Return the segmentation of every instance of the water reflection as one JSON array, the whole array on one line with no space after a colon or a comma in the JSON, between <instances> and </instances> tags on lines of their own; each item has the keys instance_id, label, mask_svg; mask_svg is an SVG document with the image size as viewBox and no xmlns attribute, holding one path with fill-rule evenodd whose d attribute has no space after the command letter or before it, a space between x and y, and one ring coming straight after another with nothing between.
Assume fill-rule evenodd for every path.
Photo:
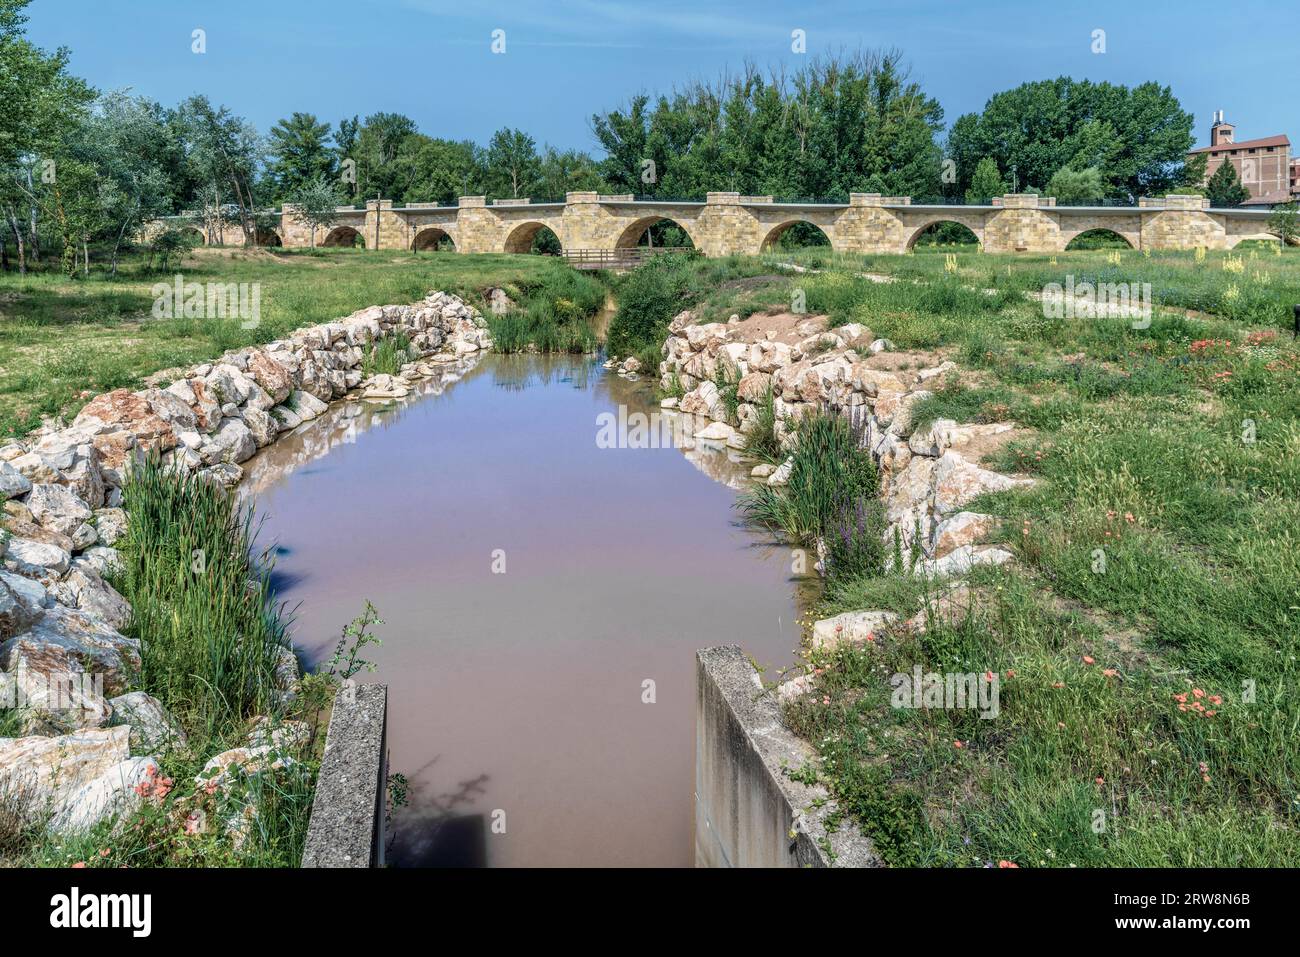
<instances>
[{"instance_id":1,"label":"water reflection","mask_svg":"<svg viewBox=\"0 0 1300 957\"><path fill-rule=\"evenodd\" d=\"M389 684L390 766L409 780L410 804L394 814L393 860L400 865L689 865L693 859L694 651L705 646L737 642L763 664L787 664L799 642L800 591L792 586L790 552L736 523L735 491L750 469L732 449L600 448L597 419L625 406L630 413L658 414L651 383L606 374L592 358L488 357L472 369L450 369L398 403L343 403L248 462L246 492L258 492L268 540L281 543L279 595L299 605L293 636L309 665L329 654L342 627L371 599L386 623L379 631L384 644L366 650L378 669L366 678Z\"/></svg>"}]
</instances>

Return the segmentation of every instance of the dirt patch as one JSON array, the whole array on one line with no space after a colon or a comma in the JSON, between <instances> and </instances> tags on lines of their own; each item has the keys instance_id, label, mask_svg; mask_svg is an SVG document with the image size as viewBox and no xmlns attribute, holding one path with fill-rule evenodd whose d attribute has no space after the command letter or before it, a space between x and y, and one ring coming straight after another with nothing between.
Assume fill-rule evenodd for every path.
<instances>
[{"instance_id":1,"label":"dirt patch","mask_svg":"<svg viewBox=\"0 0 1300 957\"><path fill-rule=\"evenodd\" d=\"M766 339L792 345L810 336L827 330L827 317L823 315L796 314L788 312L756 313L738 323L729 325L728 342L754 343Z\"/></svg>"}]
</instances>

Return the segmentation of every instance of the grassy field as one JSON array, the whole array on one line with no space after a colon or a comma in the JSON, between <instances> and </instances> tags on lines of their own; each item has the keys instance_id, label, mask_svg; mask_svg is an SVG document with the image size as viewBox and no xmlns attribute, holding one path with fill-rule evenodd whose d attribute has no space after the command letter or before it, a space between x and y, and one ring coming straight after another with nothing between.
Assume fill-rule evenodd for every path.
<instances>
[{"instance_id":1,"label":"grassy field","mask_svg":"<svg viewBox=\"0 0 1300 957\"><path fill-rule=\"evenodd\" d=\"M500 336L506 346L518 347L535 338L554 347L586 346L583 320L601 307L605 288L593 276L577 274L553 256L477 256L383 251L329 250L276 252L213 248L195 250L176 270L147 272L142 259L129 258L117 280L95 267L87 279L69 280L57 272L0 273L0 435L22 434L39 424L41 416L73 412L91 395L114 388L138 386L144 377L160 370L210 360L229 348L272 340L296 328L341 317L367 305L411 302L436 289L457 293L487 313L482 294L491 287L504 287L521 308ZM176 272L187 282L260 283L260 324L247 330L238 319L153 319L153 284L171 280Z\"/></svg>"},{"instance_id":2,"label":"grassy field","mask_svg":"<svg viewBox=\"0 0 1300 957\"><path fill-rule=\"evenodd\" d=\"M825 781L893 864L981 866L1291 866L1300 856L1300 672L1296 660L1300 597L1300 356L1289 328L1300 275L1300 253L1263 251L1225 270L1225 254L1122 255L1117 265L1103 251L1020 258L958 254L955 275L940 255L819 260L824 272L715 288L695 304L704 319L784 307L802 289L809 312L828 312L836 323L860 321L901 348L927 348L956 361L962 370L919 410L918 424L944 415L964 422L1014 420L1034 431L1001 454L993 467L1041 480L1030 493L992 495L968 507L1002 517L1000 538L1018 557L1015 565L977 575L968 618L957 626L935 623L922 635L899 631L863 648L813 658L818 686L788 714L795 727L819 748L821 761L796 773ZM1166 291L1147 329L1124 319L1052 319L1020 293L1071 273L1157 283ZM919 665L927 672L999 673L1002 707L996 720L981 720L973 711L894 709L888 677ZM920 608L926 588L909 577L872 574L831 581L818 617L849 609L890 608L910 615ZM855 275L865 269L919 282L877 283ZM1236 307L1243 296L1254 297L1248 319Z\"/></svg>"},{"instance_id":3,"label":"grassy field","mask_svg":"<svg viewBox=\"0 0 1300 957\"><path fill-rule=\"evenodd\" d=\"M818 249L722 260L661 259L614 282L620 308L609 331L611 349L655 361L669 318L689 306L699 321L789 309L798 299L836 324L859 321L900 348L927 349L961 367L920 411L920 420L1014 421L1031 430L991 465L1041 480L1033 491L992 496L969 507L1002 517L1000 536L1017 563L976 575L969 617L814 660L818 687L788 717L821 753L818 763L791 772L824 781L891 863L965 866L1284 865L1300 859L1300 716L1296 636L1300 605L1300 354L1290 334L1291 306L1300 299L1300 250L1152 254L1097 250L1046 256L995 256L941 247L904 257L842 257ZM409 301L436 287L479 298L485 288L504 284L541 332L495 328L505 349L554 334L555 347L580 347L583 335L551 327L594 310L604 286L545 257L473 257L325 251L315 255L201 254L182 269L188 280L263 281L263 326L251 331L204 321L146 322L153 275L114 282L0 278L0 423L11 432L41 414L76 407L80 393L133 383L157 369L211 357L246 337L263 339L376 302ZM892 708L888 677L918 665L927 671L999 672L1001 715L986 721L969 712ZM1026 293L1067 279L1152 284L1157 310L1145 329L1125 319L1052 319ZM818 617L852 608L919 609L926 589L914 579L872 571L838 576L828 586ZM821 271L792 274L782 264L794 261ZM871 281L862 272L894 275L896 282Z\"/></svg>"}]
</instances>

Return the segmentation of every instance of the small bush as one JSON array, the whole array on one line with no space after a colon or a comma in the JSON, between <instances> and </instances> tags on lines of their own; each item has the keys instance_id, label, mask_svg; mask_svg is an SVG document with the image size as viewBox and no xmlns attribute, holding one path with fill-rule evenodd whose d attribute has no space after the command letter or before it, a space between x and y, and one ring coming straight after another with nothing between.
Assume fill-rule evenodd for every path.
<instances>
[{"instance_id":1,"label":"small bush","mask_svg":"<svg viewBox=\"0 0 1300 957\"><path fill-rule=\"evenodd\" d=\"M615 355L633 355L649 344L660 346L667 336L667 324L675 314L681 311L692 297L693 272L688 257L670 254L654 257L624 277L618 289L619 308L608 330L608 347Z\"/></svg>"}]
</instances>

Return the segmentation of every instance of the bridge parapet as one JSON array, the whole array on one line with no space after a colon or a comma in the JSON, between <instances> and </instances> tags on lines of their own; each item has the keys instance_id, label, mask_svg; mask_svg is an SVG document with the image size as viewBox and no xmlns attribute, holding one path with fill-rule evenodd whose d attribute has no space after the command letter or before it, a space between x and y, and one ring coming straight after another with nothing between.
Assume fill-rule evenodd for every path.
<instances>
[{"instance_id":1,"label":"bridge parapet","mask_svg":"<svg viewBox=\"0 0 1300 957\"><path fill-rule=\"evenodd\" d=\"M879 193L850 192L849 206L872 206L877 207L888 206L911 205L912 200L910 196L893 197L885 196Z\"/></svg>"}]
</instances>

